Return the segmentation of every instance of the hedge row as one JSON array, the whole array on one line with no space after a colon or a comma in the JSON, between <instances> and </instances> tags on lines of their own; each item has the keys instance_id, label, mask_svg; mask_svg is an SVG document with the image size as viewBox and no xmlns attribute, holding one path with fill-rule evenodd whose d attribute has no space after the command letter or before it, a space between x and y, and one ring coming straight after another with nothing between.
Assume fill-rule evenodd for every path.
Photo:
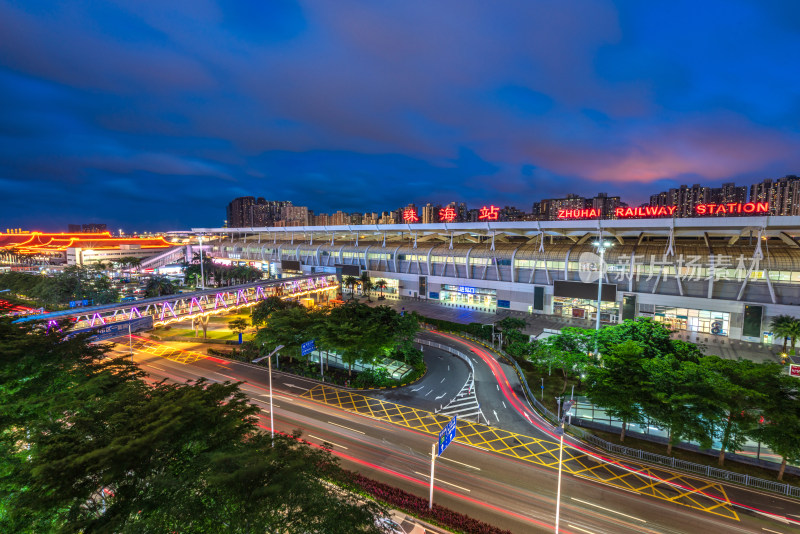
<instances>
[{"instance_id":1,"label":"hedge row","mask_svg":"<svg viewBox=\"0 0 800 534\"><path fill-rule=\"evenodd\" d=\"M466 515L435 504L429 509L428 499L421 498L402 490L380 482L372 480L357 473L351 473L351 482L358 488L391 507L410 514L421 519L433 522L443 527L467 534L511 534L511 532L472 518Z\"/></svg>"},{"instance_id":2,"label":"hedge row","mask_svg":"<svg viewBox=\"0 0 800 534\"><path fill-rule=\"evenodd\" d=\"M491 340L492 326L479 323L473 323L465 324L444 320L420 316L421 321L427 324L431 325L440 330L465 333L469 334L480 339Z\"/></svg>"}]
</instances>

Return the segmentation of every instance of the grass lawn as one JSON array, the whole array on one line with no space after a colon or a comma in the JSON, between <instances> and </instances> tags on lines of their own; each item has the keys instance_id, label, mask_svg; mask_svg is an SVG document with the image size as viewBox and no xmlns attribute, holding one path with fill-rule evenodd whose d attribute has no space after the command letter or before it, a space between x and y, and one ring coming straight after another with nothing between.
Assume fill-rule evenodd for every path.
<instances>
[{"instance_id":1,"label":"grass lawn","mask_svg":"<svg viewBox=\"0 0 800 534\"><path fill-rule=\"evenodd\" d=\"M158 328L153 331L156 335L163 337L195 337L194 330L188 329L180 329L172 328L168 330L162 328ZM207 333L207 339L232 340L238 340L238 333L225 330L215 330L209 329ZM254 335L249 332L245 332L243 336L243 341L249 341L253 339ZM200 329L198 338L203 339L202 329Z\"/></svg>"}]
</instances>

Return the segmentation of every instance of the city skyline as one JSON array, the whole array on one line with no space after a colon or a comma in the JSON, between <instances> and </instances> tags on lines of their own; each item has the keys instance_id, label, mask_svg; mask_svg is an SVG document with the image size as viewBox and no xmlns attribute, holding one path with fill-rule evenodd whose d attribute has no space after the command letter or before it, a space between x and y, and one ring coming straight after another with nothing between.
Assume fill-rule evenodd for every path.
<instances>
[{"instance_id":1,"label":"city skyline","mask_svg":"<svg viewBox=\"0 0 800 534\"><path fill-rule=\"evenodd\" d=\"M195 3L164 6L123 3L112 5L7 2L1 5L0 103L0 192L4 199L2 223L9 227L56 229L78 220L138 231L217 224L220 206L232 198L253 194L294 200L322 212L363 211L368 207L457 201L513 206L584 191L606 191L637 207L655 192L695 183L714 188L726 182L751 183L795 173L800 165L796 71L785 67L800 47L798 9L791 2L643 5L597 1L565 5L531 2L493 6L483 4L367 6L345 2L330 6L287 2L276 5Z\"/></svg>"}]
</instances>

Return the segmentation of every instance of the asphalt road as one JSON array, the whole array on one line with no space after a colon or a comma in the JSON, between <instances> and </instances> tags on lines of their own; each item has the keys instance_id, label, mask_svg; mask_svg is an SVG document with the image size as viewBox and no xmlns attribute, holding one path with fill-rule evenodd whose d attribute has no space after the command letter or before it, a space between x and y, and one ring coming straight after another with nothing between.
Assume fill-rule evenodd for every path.
<instances>
[{"instance_id":1,"label":"asphalt road","mask_svg":"<svg viewBox=\"0 0 800 534\"><path fill-rule=\"evenodd\" d=\"M302 394L318 383L297 377L273 372L275 431L286 432L299 428L308 441L315 444L329 442L344 466L424 497L428 496L432 436L403 427L348 412L302 398ZM553 532L557 479L557 471L454 442L436 463L434 502L517 533ZM561 531L575 533L623 533L764 532L779 533L800 532L772 519L752 514L740 514L738 521L576 477L566 476L562 479ZM266 369L214 358L201 359L191 363L180 363L137 351L133 359L155 379L166 378L180 382L205 377L213 381L244 381L242 388L261 410L260 424L267 432L270 426ZM526 428L530 436L535 426L509 408L509 392L498 383L492 384L490 375L504 381L505 374L484 361L485 369L475 368L480 403L494 412L506 400L506 408L498 424L515 421ZM439 363L429 366L428 386L437 386L439 392L454 391L466 371L444 355L433 352L428 355ZM409 401L420 398L399 389L383 395L396 395ZM797 501L783 501L788 506L795 506ZM127 352L127 346L119 346L120 352ZM452 378L453 386L443 386Z\"/></svg>"}]
</instances>

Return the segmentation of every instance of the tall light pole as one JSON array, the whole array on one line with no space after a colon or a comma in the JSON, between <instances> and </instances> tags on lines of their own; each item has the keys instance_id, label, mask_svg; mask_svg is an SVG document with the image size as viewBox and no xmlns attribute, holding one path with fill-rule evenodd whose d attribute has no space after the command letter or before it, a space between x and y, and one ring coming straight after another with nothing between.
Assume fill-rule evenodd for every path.
<instances>
[{"instance_id":1,"label":"tall light pole","mask_svg":"<svg viewBox=\"0 0 800 534\"><path fill-rule=\"evenodd\" d=\"M200 260L201 278L200 282L201 286L201 289L204 289L204 275L203 256L202 239L202 235L200 235L198 239L199 239L200 256Z\"/></svg>"},{"instance_id":2,"label":"tall light pole","mask_svg":"<svg viewBox=\"0 0 800 534\"><path fill-rule=\"evenodd\" d=\"M132 336L131 325L129 321L128 325L129 335L129 350L132 362L133 364L133 356L134 354L132 348Z\"/></svg>"},{"instance_id":3,"label":"tall light pole","mask_svg":"<svg viewBox=\"0 0 800 534\"><path fill-rule=\"evenodd\" d=\"M560 436L559 460L557 490L556 512L555 521L555 533L558 534L559 530L560 510L561 485L562 471L563 448L564 432L564 427L566 414L572 406L572 401L570 400L564 402L561 408L559 416L558 426L555 430Z\"/></svg>"},{"instance_id":4,"label":"tall light pole","mask_svg":"<svg viewBox=\"0 0 800 534\"><path fill-rule=\"evenodd\" d=\"M274 441L274 431L273 408L273 402L271 372L271 357L285 346L279 344L269 355L260 357L253 360L252 359L252 363L258 363L266 358L268 361L269 383L269 405L271 437Z\"/></svg>"},{"instance_id":5,"label":"tall light pole","mask_svg":"<svg viewBox=\"0 0 800 534\"><path fill-rule=\"evenodd\" d=\"M598 289L597 298L596 321L595 352L596 356L598 352L598 342L600 327L600 319L602 295L603 272L604 260L604 253L606 249L612 247L612 243L600 239L593 245L597 247L600 255L600 263L598 267Z\"/></svg>"}]
</instances>

